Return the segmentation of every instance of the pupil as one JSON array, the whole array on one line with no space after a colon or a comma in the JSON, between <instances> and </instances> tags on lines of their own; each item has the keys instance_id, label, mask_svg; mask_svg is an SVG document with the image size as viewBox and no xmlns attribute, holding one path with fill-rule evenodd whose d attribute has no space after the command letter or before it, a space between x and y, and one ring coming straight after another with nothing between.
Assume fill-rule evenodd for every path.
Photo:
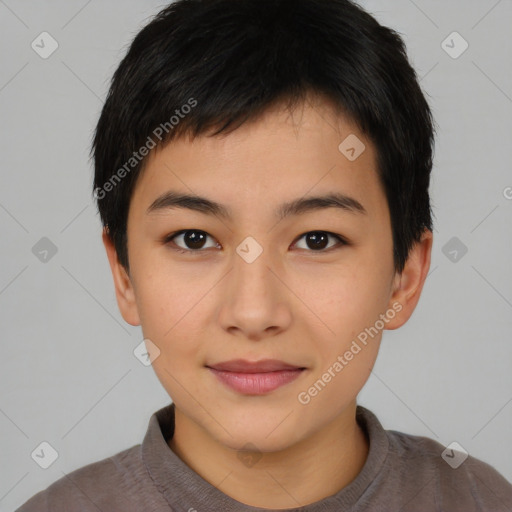
<instances>
[{"instance_id":1,"label":"pupil","mask_svg":"<svg viewBox=\"0 0 512 512\"><path fill-rule=\"evenodd\" d=\"M312 232L307 235L307 236L306 240L308 244L308 246L313 249L324 249L327 244L328 238L326 234L325 233L317 232ZM312 246L308 243L312 242Z\"/></svg>"},{"instance_id":2,"label":"pupil","mask_svg":"<svg viewBox=\"0 0 512 512\"><path fill-rule=\"evenodd\" d=\"M193 249L197 249L201 248L203 243L204 243L204 233L200 232L192 231L187 231L184 236L185 242L189 247Z\"/></svg>"}]
</instances>

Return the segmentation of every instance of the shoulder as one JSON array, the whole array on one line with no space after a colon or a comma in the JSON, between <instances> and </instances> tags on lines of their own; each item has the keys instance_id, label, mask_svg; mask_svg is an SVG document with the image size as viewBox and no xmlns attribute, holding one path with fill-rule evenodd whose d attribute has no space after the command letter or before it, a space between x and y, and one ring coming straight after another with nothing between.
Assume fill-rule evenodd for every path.
<instances>
[{"instance_id":1,"label":"shoulder","mask_svg":"<svg viewBox=\"0 0 512 512\"><path fill-rule=\"evenodd\" d=\"M423 485L420 491L434 498L439 510L492 511L512 509L512 485L491 465L470 455L459 445L451 444L446 447L437 441L426 437L407 434L388 429L387 433L390 448L388 463L395 466L400 479L416 482L416 490L420 481Z\"/></svg>"},{"instance_id":2,"label":"shoulder","mask_svg":"<svg viewBox=\"0 0 512 512\"><path fill-rule=\"evenodd\" d=\"M120 511L127 512L140 510L141 502L145 497L154 493L154 485L146 470L141 457L141 445L136 445L112 456L87 465L66 474L46 488L33 496L19 508L15 512L98 512L98 510Z\"/></svg>"}]
</instances>

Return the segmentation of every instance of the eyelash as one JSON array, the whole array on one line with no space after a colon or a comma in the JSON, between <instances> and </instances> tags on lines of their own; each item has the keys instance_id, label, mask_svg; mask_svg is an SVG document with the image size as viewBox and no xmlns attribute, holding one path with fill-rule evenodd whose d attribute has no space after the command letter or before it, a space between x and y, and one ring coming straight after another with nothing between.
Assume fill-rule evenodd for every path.
<instances>
[{"instance_id":1,"label":"eyelash","mask_svg":"<svg viewBox=\"0 0 512 512\"><path fill-rule=\"evenodd\" d=\"M207 232L196 229L184 229L165 236L163 242L166 244L172 243L173 245L172 250L180 253L191 254L206 252L206 249L199 249L195 250L191 249L184 249L176 245L173 241L174 238L188 232L199 232L211 237ZM306 249L307 252L316 253L326 253L343 246L350 245L343 237L332 232L319 230L315 230L306 232L299 236L294 244L306 235L312 233L322 233L337 239L340 243L327 249L322 249L315 251Z\"/></svg>"}]
</instances>

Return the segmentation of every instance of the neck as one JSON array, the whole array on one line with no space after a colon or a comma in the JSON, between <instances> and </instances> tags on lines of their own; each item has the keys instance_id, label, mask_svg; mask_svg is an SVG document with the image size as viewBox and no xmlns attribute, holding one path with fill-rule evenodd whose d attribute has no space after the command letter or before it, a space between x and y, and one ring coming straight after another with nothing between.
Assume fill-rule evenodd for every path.
<instances>
[{"instance_id":1,"label":"neck","mask_svg":"<svg viewBox=\"0 0 512 512\"><path fill-rule=\"evenodd\" d=\"M312 435L280 451L257 454L257 464L251 464L239 457L239 452L221 444L211 437L196 423L182 413L179 409L175 408L175 432L168 444L175 454L205 480L233 499L250 506L264 508L288 508L305 506L337 493L355 479L362 469L367 458L369 447L367 438L355 420L356 405L355 400L340 415Z\"/></svg>"}]
</instances>

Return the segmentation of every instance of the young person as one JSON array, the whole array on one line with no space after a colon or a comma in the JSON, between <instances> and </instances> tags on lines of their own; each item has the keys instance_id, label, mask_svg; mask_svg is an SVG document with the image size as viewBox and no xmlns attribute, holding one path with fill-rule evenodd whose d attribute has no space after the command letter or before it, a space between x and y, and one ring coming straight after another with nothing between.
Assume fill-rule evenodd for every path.
<instances>
[{"instance_id":1,"label":"young person","mask_svg":"<svg viewBox=\"0 0 512 512\"><path fill-rule=\"evenodd\" d=\"M116 72L96 130L93 146L95 165L94 193L104 227L103 239L112 271L119 309L128 324L141 325L150 362L173 402L152 415L143 443L70 473L24 503L19 512L96 511L253 511L257 510L457 512L512 510L512 485L486 463L427 438L384 429L375 415L356 401L372 370L384 329L397 329L407 321L416 307L429 268L432 243L432 215L428 193L435 131L432 116L400 37L350 0L177 0L162 11L138 34Z\"/></svg>"}]
</instances>

